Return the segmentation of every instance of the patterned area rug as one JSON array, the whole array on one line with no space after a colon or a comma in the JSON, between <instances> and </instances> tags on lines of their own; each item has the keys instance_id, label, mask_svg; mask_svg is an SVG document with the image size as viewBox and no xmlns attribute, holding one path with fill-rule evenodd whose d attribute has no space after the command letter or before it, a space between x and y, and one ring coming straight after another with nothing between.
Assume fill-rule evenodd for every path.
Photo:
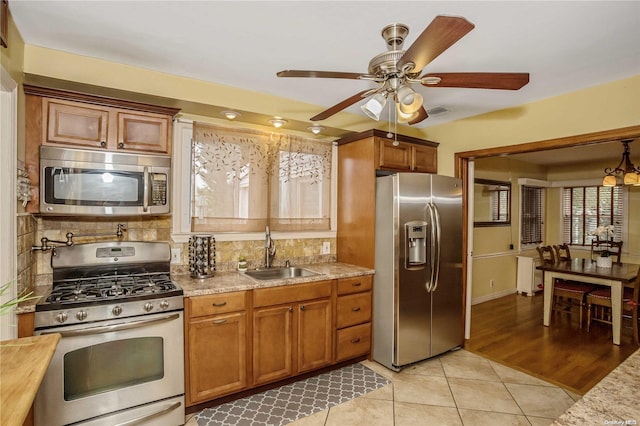
<instances>
[{"instance_id":1,"label":"patterned area rug","mask_svg":"<svg viewBox=\"0 0 640 426\"><path fill-rule=\"evenodd\" d=\"M358 397L391 383L386 379L360 364L356 363L336 370L270 390L212 408L204 409L195 416L198 426L232 426L283 425Z\"/></svg>"}]
</instances>

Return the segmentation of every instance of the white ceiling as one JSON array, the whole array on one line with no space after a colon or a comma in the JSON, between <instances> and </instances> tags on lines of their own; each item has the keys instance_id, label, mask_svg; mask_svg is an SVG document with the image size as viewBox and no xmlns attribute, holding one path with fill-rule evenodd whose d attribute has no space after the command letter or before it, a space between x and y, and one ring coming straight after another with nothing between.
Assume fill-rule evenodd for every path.
<instances>
[{"instance_id":1,"label":"white ceiling","mask_svg":"<svg viewBox=\"0 0 640 426\"><path fill-rule=\"evenodd\" d=\"M276 78L276 72L287 69L338 71L366 73L370 58L387 50L379 31L387 24L400 22L409 25L410 32L404 45L406 50L436 15L463 16L475 25L474 29L425 68L423 72L530 72L530 83L518 91L413 87L422 92L427 110L442 106L450 112L432 116L416 126L425 127L534 101L640 74L640 1L324 1L54 1L9 0L10 11L25 43L264 93L318 105L318 113L362 90L375 86L370 81L300 78ZM617 149L592 153L588 156L620 155ZM346 110L360 115L359 103Z\"/></svg>"}]
</instances>

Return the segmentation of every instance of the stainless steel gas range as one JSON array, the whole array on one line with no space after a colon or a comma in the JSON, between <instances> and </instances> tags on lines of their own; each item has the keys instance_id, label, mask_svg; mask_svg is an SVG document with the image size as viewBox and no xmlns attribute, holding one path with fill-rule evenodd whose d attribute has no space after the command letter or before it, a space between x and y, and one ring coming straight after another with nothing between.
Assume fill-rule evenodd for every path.
<instances>
[{"instance_id":1,"label":"stainless steel gas range","mask_svg":"<svg viewBox=\"0 0 640 426\"><path fill-rule=\"evenodd\" d=\"M35 334L60 333L62 337L37 395L35 403L35 426L77 424L94 426L133 425L182 425L184 421L183 291L170 277L170 248L166 242L111 242L80 244L55 248L52 253L53 284L51 293L35 307Z\"/></svg>"}]
</instances>

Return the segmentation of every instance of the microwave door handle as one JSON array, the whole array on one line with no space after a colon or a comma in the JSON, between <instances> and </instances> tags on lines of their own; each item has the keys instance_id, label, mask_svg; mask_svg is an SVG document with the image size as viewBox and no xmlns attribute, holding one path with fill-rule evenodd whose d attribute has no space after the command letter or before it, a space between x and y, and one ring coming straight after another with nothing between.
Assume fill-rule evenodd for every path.
<instances>
[{"instance_id":1,"label":"microwave door handle","mask_svg":"<svg viewBox=\"0 0 640 426\"><path fill-rule=\"evenodd\" d=\"M148 212L149 208L149 199L148 201L149 193L149 173L148 166L144 166L144 173L143 178L144 182L143 191L143 210L144 212Z\"/></svg>"},{"instance_id":2,"label":"microwave door handle","mask_svg":"<svg viewBox=\"0 0 640 426\"><path fill-rule=\"evenodd\" d=\"M55 329L41 332L41 334L50 334L59 333L63 338L68 337L72 337L93 335L111 332L120 331L139 328L151 325L157 324L174 320L180 317L179 313L172 314L162 317L156 319L132 321L130 322L111 325L101 326L75 330L63 331L56 331Z\"/></svg>"}]
</instances>

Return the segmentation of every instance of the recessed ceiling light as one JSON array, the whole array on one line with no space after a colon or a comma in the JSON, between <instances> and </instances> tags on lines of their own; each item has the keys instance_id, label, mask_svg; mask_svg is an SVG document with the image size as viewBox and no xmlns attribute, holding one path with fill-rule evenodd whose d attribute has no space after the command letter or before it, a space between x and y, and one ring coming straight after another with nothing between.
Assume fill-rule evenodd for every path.
<instances>
[{"instance_id":1,"label":"recessed ceiling light","mask_svg":"<svg viewBox=\"0 0 640 426\"><path fill-rule=\"evenodd\" d=\"M315 135L317 135L320 134L324 129L324 127L319 125L314 125L307 128Z\"/></svg>"},{"instance_id":2,"label":"recessed ceiling light","mask_svg":"<svg viewBox=\"0 0 640 426\"><path fill-rule=\"evenodd\" d=\"M229 110L226 110L221 112L221 114L225 116L227 119L232 120L242 115L238 112Z\"/></svg>"},{"instance_id":3,"label":"recessed ceiling light","mask_svg":"<svg viewBox=\"0 0 640 426\"><path fill-rule=\"evenodd\" d=\"M269 121L274 127L279 128L286 124L287 122L287 120L285 120L279 117L275 117L274 119L270 119Z\"/></svg>"}]
</instances>

